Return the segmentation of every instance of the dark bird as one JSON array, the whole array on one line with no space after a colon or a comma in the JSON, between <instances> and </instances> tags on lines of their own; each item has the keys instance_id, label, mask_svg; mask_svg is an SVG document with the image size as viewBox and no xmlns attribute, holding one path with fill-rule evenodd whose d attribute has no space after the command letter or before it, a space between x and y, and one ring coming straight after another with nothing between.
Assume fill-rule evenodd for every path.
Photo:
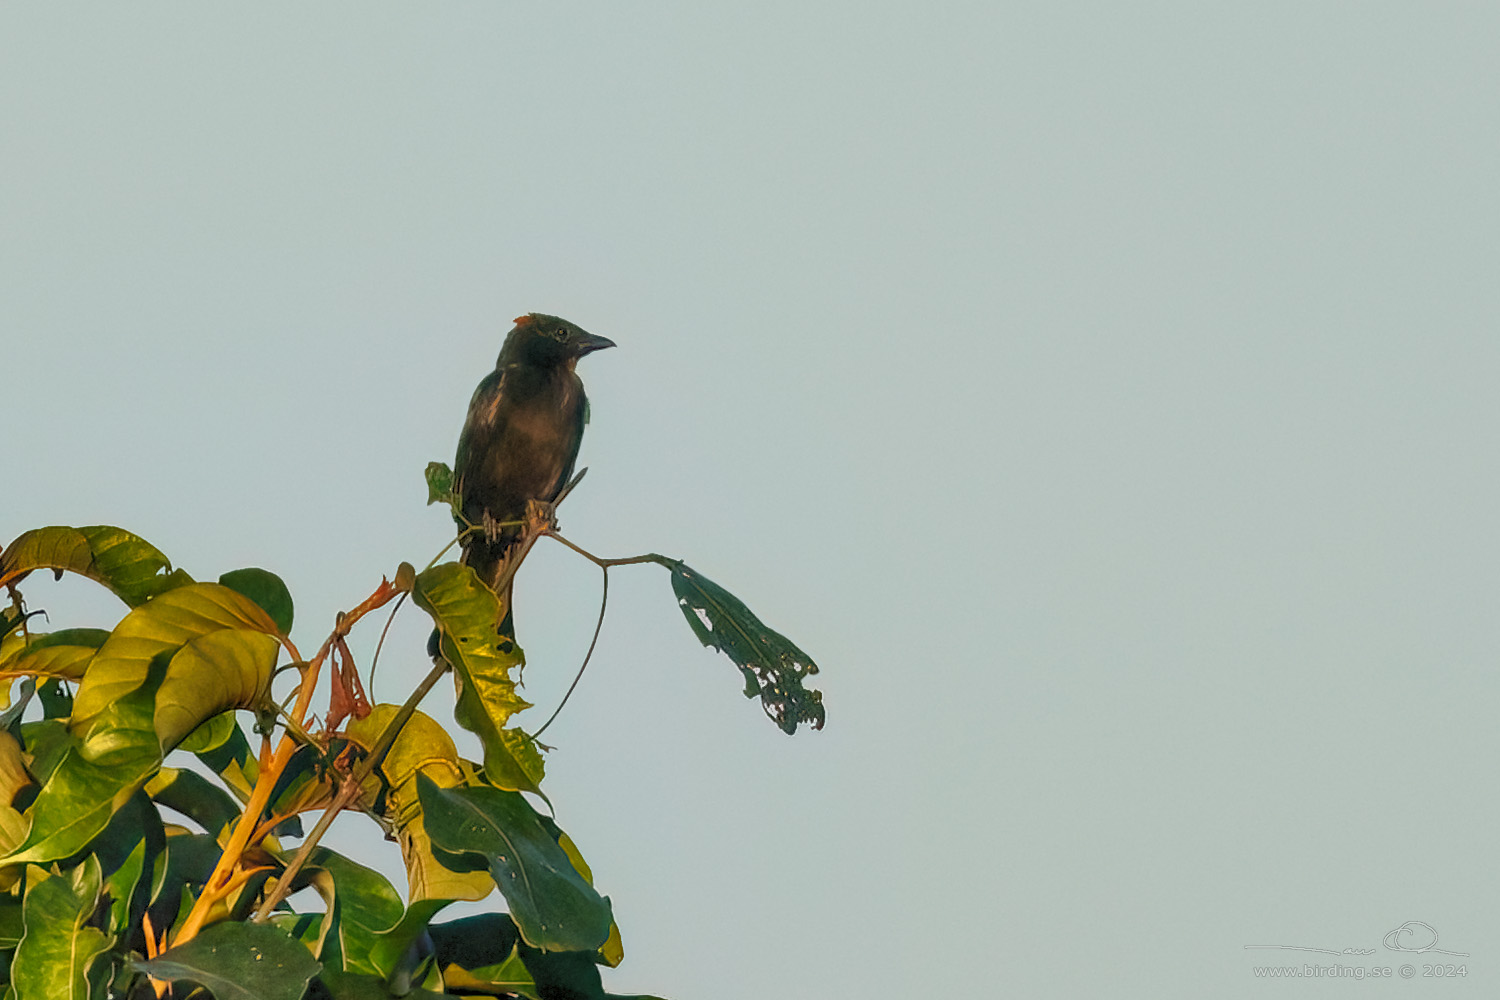
<instances>
[{"instance_id":1,"label":"dark bird","mask_svg":"<svg viewBox=\"0 0 1500 1000\"><path fill-rule=\"evenodd\" d=\"M575 364L585 355L615 345L611 340L591 334L559 317L534 313L519 317L501 348L495 369L480 382L472 398L458 444L453 483L462 500L462 513L471 525L488 525L491 530L465 536L461 561L470 566L485 584L495 589L510 551L521 538L520 526L496 527L497 523L524 519L529 501L553 502L572 476L588 414L588 403ZM508 584L500 595L507 609L499 631L513 638Z\"/></svg>"}]
</instances>

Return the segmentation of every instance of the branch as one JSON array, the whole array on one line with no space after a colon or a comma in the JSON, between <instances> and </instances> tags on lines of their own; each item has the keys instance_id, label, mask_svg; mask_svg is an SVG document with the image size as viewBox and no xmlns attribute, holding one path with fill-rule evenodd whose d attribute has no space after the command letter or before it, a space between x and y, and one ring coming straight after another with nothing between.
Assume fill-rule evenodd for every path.
<instances>
[{"instance_id":1,"label":"branch","mask_svg":"<svg viewBox=\"0 0 1500 1000\"><path fill-rule=\"evenodd\" d=\"M204 926L214 905L228 896L235 887L234 874L269 802L273 791L299 743L289 732L284 732L275 750L268 761L269 740L264 741L257 780L242 814L218 862L173 942L174 946L191 940ZM338 615L334 629L315 657L304 665L297 700L288 717L299 727L304 727L322 665L330 653L360 619L410 589L411 569L404 563L394 584L384 579L372 594L352 610Z\"/></svg>"},{"instance_id":2,"label":"branch","mask_svg":"<svg viewBox=\"0 0 1500 1000\"><path fill-rule=\"evenodd\" d=\"M300 845L297 853L277 880L276 885L253 917L254 922L265 922L276 905L290 893L293 880L339 813L350 805L359 794L364 782L385 757L402 729L414 713L417 706L436 683L451 667L446 661L439 659L384 729L369 753L340 783L338 791L312 830Z\"/></svg>"}]
</instances>

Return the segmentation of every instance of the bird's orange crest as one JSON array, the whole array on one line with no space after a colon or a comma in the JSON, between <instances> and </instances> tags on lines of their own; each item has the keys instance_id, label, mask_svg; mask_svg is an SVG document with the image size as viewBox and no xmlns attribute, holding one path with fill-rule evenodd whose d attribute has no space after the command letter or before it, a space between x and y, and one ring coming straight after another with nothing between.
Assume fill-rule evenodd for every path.
<instances>
[{"instance_id":1,"label":"bird's orange crest","mask_svg":"<svg viewBox=\"0 0 1500 1000\"><path fill-rule=\"evenodd\" d=\"M532 322L534 318L533 314L526 314L514 319L513 322L518 326L526 325Z\"/></svg>"}]
</instances>

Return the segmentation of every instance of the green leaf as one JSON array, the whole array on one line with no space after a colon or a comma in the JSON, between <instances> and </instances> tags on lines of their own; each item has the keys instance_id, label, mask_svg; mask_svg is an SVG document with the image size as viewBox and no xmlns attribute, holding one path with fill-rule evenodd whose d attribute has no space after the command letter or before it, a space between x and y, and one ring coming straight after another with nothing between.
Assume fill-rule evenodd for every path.
<instances>
[{"instance_id":1,"label":"green leaf","mask_svg":"<svg viewBox=\"0 0 1500 1000\"><path fill-rule=\"evenodd\" d=\"M746 697L760 696L764 711L785 732L793 735L801 722L820 730L826 721L821 692L804 688L802 679L819 671L813 661L790 640L764 625L739 599L683 563L676 562L671 565L672 586L684 615L699 641L728 655L739 667L746 680Z\"/></svg>"},{"instance_id":2,"label":"green leaf","mask_svg":"<svg viewBox=\"0 0 1500 1000\"><path fill-rule=\"evenodd\" d=\"M193 581L183 570L173 570L169 561L159 550L134 534L112 526L67 527L54 526L22 533L0 555L0 585L13 582L33 570L42 568L79 573L103 584L130 606L138 606L157 595Z\"/></svg>"},{"instance_id":3,"label":"green leaf","mask_svg":"<svg viewBox=\"0 0 1500 1000\"><path fill-rule=\"evenodd\" d=\"M328 950L338 959L343 971L350 973L377 974L381 972L370 958L382 934L394 927L403 916L404 908L400 895L387 879L379 873L321 846L311 856L306 871L325 899L328 911L335 921L337 947Z\"/></svg>"},{"instance_id":4,"label":"green leaf","mask_svg":"<svg viewBox=\"0 0 1500 1000\"><path fill-rule=\"evenodd\" d=\"M0 864L11 865L23 862L44 862L69 857L84 847L103 830L116 811L124 805L155 771L161 761L154 745L144 747L134 756L114 754L106 764L87 760L75 748L66 755L41 790L28 811L32 821L26 840L10 855L0 860Z\"/></svg>"},{"instance_id":5,"label":"green leaf","mask_svg":"<svg viewBox=\"0 0 1500 1000\"><path fill-rule=\"evenodd\" d=\"M150 721L156 685L164 669L165 653L148 664L148 683L112 704L102 713L92 747L74 738L68 742L59 762L51 771L28 811L32 821L26 840L0 863L41 862L68 857L86 845L160 766L162 754ZM35 752L56 754L56 746L46 739Z\"/></svg>"},{"instance_id":6,"label":"green leaf","mask_svg":"<svg viewBox=\"0 0 1500 1000\"><path fill-rule=\"evenodd\" d=\"M519 732L507 734L504 726L511 715L531 706L516 694L512 671L524 665L524 658L515 643L497 632L496 623L500 618L500 604L494 593L479 580L470 567L451 562L440 564L418 575L412 599L431 615L440 634L442 656L454 667L458 696L454 715L459 724L479 736L484 749L485 774L493 784L518 790L536 791L542 775L541 759L530 739Z\"/></svg>"},{"instance_id":7,"label":"green leaf","mask_svg":"<svg viewBox=\"0 0 1500 1000\"><path fill-rule=\"evenodd\" d=\"M24 934L23 899L10 896L0 896L0 951L12 953Z\"/></svg>"},{"instance_id":8,"label":"green leaf","mask_svg":"<svg viewBox=\"0 0 1500 1000\"><path fill-rule=\"evenodd\" d=\"M570 1000L606 1000L598 968L591 954L579 952L544 952L531 948L521 947L519 951L520 957L536 983L539 997L566 997Z\"/></svg>"},{"instance_id":9,"label":"green leaf","mask_svg":"<svg viewBox=\"0 0 1500 1000\"><path fill-rule=\"evenodd\" d=\"M279 910L269 916L266 923L278 929L307 949L310 954L317 955L322 947L326 929L327 915L318 913L298 913L284 909Z\"/></svg>"},{"instance_id":10,"label":"green leaf","mask_svg":"<svg viewBox=\"0 0 1500 1000\"><path fill-rule=\"evenodd\" d=\"M33 650L57 645L86 647L98 650L109 637L110 632L104 629L81 627L60 630L49 633L33 633L28 648Z\"/></svg>"},{"instance_id":11,"label":"green leaf","mask_svg":"<svg viewBox=\"0 0 1500 1000\"><path fill-rule=\"evenodd\" d=\"M213 716L201 723L178 744L177 748L190 753L202 755L212 752L230 741L238 730L238 725L232 712L227 711Z\"/></svg>"},{"instance_id":12,"label":"green leaf","mask_svg":"<svg viewBox=\"0 0 1500 1000\"><path fill-rule=\"evenodd\" d=\"M242 803L248 801L258 774L258 763L242 730L228 714L214 718L229 720L229 726L211 733L204 748L189 748L188 744L206 727L216 725L214 719L204 724L178 747L193 753L237 795Z\"/></svg>"},{"instance_id":13,"label":"green leaf","mask_svg":"<svg viewBox=\"0 0 1500 1000\"><path fill-rule=\"evenodd\" d=\"M150 911L153 927L159 932L172 926L177 920L185 902L190 905L196 897L191 890L200 888L210 876L221 856L222 848L213 837L205 834L176 833L168 836L166 842L166 861L158 870L151 898Z\"/></svg>"},{"instance_id":14,"label":"green leaf","mask_svg":"<svg viewBox=\"0 0 1500 1000\"><path fill-rule=\"evenodd\" d=\"M293 626L294 610L292 597L283 580L275 574L263 569L253 567L228 572L220 576L219 583L246 596L265 611L275 623L282 637L289 635Z\"/></svg>"},{"instance_id":15,"label":"green leaf","mask_svg":"<svg viewBox=\"0 0 1500 1000\"><path fill-rule=\"evenodd\" d=\"M491 993L503 991L530 997L538 996L535 981L520 956L520 937L513 920L506 914L489 913L432 924L429 931L438 963L443 972L444 983L448 988Z\"/></svg>"},{"instance_id":16,"label":"green leaf","mask_svg":"<svg viewBox=\"0 0 1500 1000\"><path fill-rule=\"evenodd\" d=\"M418 788L427 828L435 846L450 856L455 871L487 868L507 900L512 917L528 945L547 951L597 951L608 938L612 917L608 899L600 896L574 866L533 809L519 793L486 787L469 787L444 790L423 776L418 777Z\"/></svg>"},{"instance_id":17,"label":"green leaf","mask_svg":"<svg viewBox=\"0 0 1500 1000\"><path fill-rule=\"evenodd\" d=\"M28 769L38 783L45 784L62 760L77 743L68 731L65 722L55 719L45 719L36 722L24 723L21 728L22 740L31 759Z\"/></svg>"},{"instance_id":18,"label":"green leaf","mask_svg":"<svg viewBox=\"0 0 1500 1000\"><path fill-rule=\"evenodd\" d=\"M216 839L227 834L240 817L240 806L232 796L197 772L173 767L163 767L145 784L145 791L157 804L173 810L189 818Z\"/></svg>"},{"instance_id":19,"label":"green leaf","mask_svg":"<svg viewBox=\"0 0 1500 1000\"><path fill-rule=\"evenodd\" d=\"M446 987L453 991L482 994L511 993L538 1000L565 998L572 1000L660 1000L649 996L621 997L603 992L595 956L580 952L540 952L521 941L512 919L506 914L483 914L431 925L430 934Z\"/></svg>"},{"instance_id":20,"label":"green leaf","mask_svg":"<svg viewBox=\"0 0 1500 1000\"><path fill-rule=\"evenodd\" d=\"M441 985L433 982L437 970L431 964L430 946L426 939L431 918L453 901L448 899L427 899L412 902L395 926L380 934L368 957L368 961L375 966L391 985L392 991L401 996L409 985L420 984Z\"/></svg>"},{"instance_id":21,"label":"green leaf","mask_svg":"<svg viewBox=\"0 0 1500 1000\"><path fill-rule=\"evenodd\" d=\"M499 730L497 735L499 748L496 752L486 752L484 764L485 778L488 783L503 789L533 792L547 799L538 786L544 774L544 762L535 740L516 726Z\"/></svg>"},{"instance_id":22,"label":"green leaf","mask_svg":"<svg viewBox=\"0 0 1500 1000\"><path fill-rule=\"evenodd\" d=\"M449 466L440 462L430 462L425 469L425 477L428 488L428 504L439 502L449 503L457 511L453 472Z\"/></svg>"},{"instance_id":23,"label":"green leaf","mask_svg":"<svg viewBox=\"0 0 1500 1000\"><path fill-rule=\"evenodd\" d=\"M90 844L90 848L101 864L110 905L110 930L127 937L135 947L144 947L144 937L141 933L141 916L150 900L152 878L157 862L165 852L166 838L161 818L148 796L138 792L112 817L108 825Z\"/></svg>"},{"instance_id":24,"label":"green leaf","mask_svg":"<svg viewBox=\"0 0 1500 1000\"><path fill-rule=\"evenodd\" d=\"M52 720L65 720L71 718L73 702L72 692L59 679L49 679L38 686L38 698L43 708L44 718Z\"/></svg>"},{"instance_id":25,"label":"green leaf","mask_svg":"<svg viewBox=\"0 0 1500 1000\"><path fill-rule=\"evenodd\" d=\"M262 632L240 629L221 629L192 639L182 646L172 658L156 697L153 726L164 750L172 748L207 719L234 708L256 709L265 701L280 648L277 639Z\"/></svg>"},{"instance_id":26,"label":"green leaf","mask_svg":"<svg viewBox=\"0 0 1500 1000\"><path fill-rule=\"evenodd\" d=\"M417 804L415 785L407 788L420 770L429 770L429 776L449 775L450 782L462 780L465 774L464 764L450 735L435 719L419 710L414 710L395 737L379 767L392 789L392 797L398 801L397 813ZM372 750L386 729L399 714L400 707L389 703L378 703L364 719L351 720L345 730L349 738L367 750Z\"/></svg>"},{"instance_id":27,"label":"green leaf","mask_svg":"<svg viewBox=\"0 0 1500 1000\"><path fill-rule=\"evenodd\" d=\"M321 998L325 997L329 1000L391 1000L393 995L384 977L366 974L356 974L341 972L326 966L316 979L316 985L321 986L323 991L309 994ZM447 992L436 992L418 987L413 987L401 994L401 1000L445 1000L453 995Z\"/></svg>"},{"instance_id":28,"label":"green leaf","mask_svg":"<svg viewBox=\"0 0 1500 1000\"><path fill-rule=\"evenodd\" d=\"M87 737L109 706L140 686L145 680L150 662L163 652L175 651L191 640L221 629L243 629L277 635L277 626L263 609L236 591L213 582L178 586L125 615L95 656L75 697L71 725L74 732Z\"/></svg>"},{"instance_id":29,"label":"green leaf","mask_svg":"<svg viewBox=\"0 0 1500 1000\"><path fill-rule=\"evenodd\" d=\"M333 738L326 750L303 744L295 749L275 783L267 812L291 817L278 827L278 832L288 823L298 822L295 813L324 808L332 799L334 787L330 780L330 761L339 758L347 744L344 739Z\"/></svg>"},{"instance_id":30,"label":"green leaf","mask_svg":"<svg viewBox=\"0 0 1500 1000\"><path fill-rule=\"evenodd\" d=\"M217 1000L300 1000L310 980L322 968L305 947L278 929L267 925L227 921L211 925L185 944L169 949L153 960L132 962L133 967L160 980L193 982L210 990Z\"/></svg>"},{"instance_id":31,"label":"green leaf","mask_svg":"<svg viewBox=\"0 0 1500 1000\"><path fill-rule=\"evenodd\" d=\"M149 741L155 739L153 722L156 692L166 674L174 651L165 649L147 664L147 674L143 683L105 706L96 717L87 734L80 739L78 751L85 759L103 764L118 754L133 757L143 752ZM69 725L73 732L78 733L77 727ZM156 751L158 758L161 754L159 745Z\"/></svg>"},{"instance_id":32,"label":"green leaf","mask_svg":"<svg viewBox=\"0 0 1500 1000\"><path fill-rule=\"evenodd\" d=\"M580 875L592 886L594 882L590 867L571 838L557 826L551 818L546 816L538 816L544 826L556 841ZM613 968L618 966L623 959L623 941L617 924L612 922L608 938L596 957L596 961Z\"/></svg>"},{"instance_id":33,"label":"green leaf","mask_svg":"<svg viewBox=\"0 0 1500 1000\"><path fill-rule=\"evenodd\" d=\"M100 899L102 877L98 860L91 856L65 874L49 876L42 868L28 869L26 894L23 903L24 936L18 945L11 968L11 982L18 1000L56 1000L94 996L91 968L111 947L113 939L89 924Z\"/></svg>"}]
</instances>

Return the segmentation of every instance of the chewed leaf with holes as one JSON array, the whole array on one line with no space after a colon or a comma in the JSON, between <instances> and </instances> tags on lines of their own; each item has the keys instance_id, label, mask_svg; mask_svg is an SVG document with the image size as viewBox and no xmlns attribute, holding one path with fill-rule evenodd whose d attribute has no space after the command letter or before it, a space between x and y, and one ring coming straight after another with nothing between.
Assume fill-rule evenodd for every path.
<instances>
[{"instance_id":1,"label":"chewed leaf with holes","mask_svg":"<svg viewBox=\"0 0 1500 1000\"><path fill-rule=\"evenodd\" d=\"M497 633L494 623L502 617L498 598L467 566L452 562L439 564L416 575L412 592L414 602L432 616L440 636L441 655L453 667L458 688L455 721L480 737L484 748L484 767L491 783L513 790L536 791L542 776L542 760L531 740L518 730L505 728L510 716L531 706L515 693L516 676L525 659L513 641Z\"/></svg>"},{"instance_id":2,"label":"chewed leaf with holes","mask_svg":"<svg viewBox=\"0 0 1500 1000\"><path fill-rule=\"evenodd\" d=\"M793 735L801 722L820 730L826 721L821 692L803 687L803 678L819 671L813 661L790 640L766 626L737 598L683 563L672 564L672 586L689 625L702 643L726 654L736 663L746 679L746 697L760 696L765 712L785 732Z\"/></svg>"}]
</instances>

